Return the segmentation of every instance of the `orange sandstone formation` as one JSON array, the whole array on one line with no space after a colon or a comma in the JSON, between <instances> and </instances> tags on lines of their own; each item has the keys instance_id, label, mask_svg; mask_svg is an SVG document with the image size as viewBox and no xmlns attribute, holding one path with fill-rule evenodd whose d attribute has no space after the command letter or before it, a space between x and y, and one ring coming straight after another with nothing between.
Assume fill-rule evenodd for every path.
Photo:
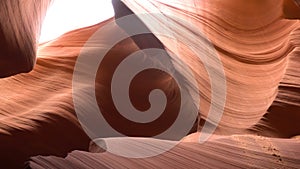
<instances>
[{"instance_id":1,"label":"orange sandstone formation","mask_svg":"<svg viewBox=\"0 0 300 169\"><path fill-rule=\"evenodd\" d=\"M213 136L203 144L198 143L199 133L194 133L182 139L180 144L171 150L155 157L140 159L133 159L116 156L92 144L88 153L90 139L83 130L77 119L73 104L72 81L75 62L84 44L98 29L114 21L113 18L93 26L72 31L52 41L40 45L36 51L36 39L43 14L49 1L34 1L30 4L24 1L8 1L0 1L0 17L0 36L1 52L0 73L2 77L29 71L35 61L36 52L38 56L34 69L29 73L12 76L0 80L0 141L0 165L6 168L21 168L32 157L27 166L34 168L117 168L125 167L134 168L202 168L299 168L300 143L297 137L300 133L300 75L299 44L300 30L298 1L286 0L204 0L200 1L190 0L123 0L124 4L135 13L149 13L153 18L139 18L162 43L166 50L176 53L193 70L200 93L199 132L206 123L218 127ZM205 61L200 61L186 43L202 45L201 37L194 34L199 29L211 42L223 65L225 77L217 76L219 80L226 80L226 99L223 116L220 122L207 112L214 106L221 111L221 98L213 101L209 73L204 67ZM116 61L143 47L136 38L128 38L113 47L108 54L103 70L106 74L102 77L98 74L95 82L98 104L109 113L114 110L108 99L110 88L107 80ZM132 88L133 100L137 107L144 110L148 105L142 101L147 93L142 93L143 89L151 90L153 86L164 89L171 100L175 100L169 110L173 111L179 95L172 93L174 88L165 86L174 82L164 74L154 74L145 71L146 78L137 79ZM194 26L178 24L174 28L152 13L157 12L164 14L167 18L173 15ZM153 23L164 23L168 31L175 33L175 37L181 40L174 46L174 41L160 36L156 33L159 28ZM151 136L161 131L131 131L127 131L129 136ZM10 16L8 21L5 16L7 12L12 16L22 13L28 14L24 7L36 9L31 15L23 15L19 21ZM116 138L119 145L127 145L122 149L131 150L131 146L126 144L127 138ZM216 75L220 75L220 70L213 64L209 66ZM108 44L104 43L93 44L97 47L104 47ZM82 88L89 87L95 84L82 84ZM119 127L131 129L120 122ZM160 140L162 146L170 142ZM158 125L158 130L162 129L165 124ZM89 102L89 98L83 98L82 101ZM148 77L153 78L144 84ZM101 35L108 38L109 33ZM148 139L150 143L158 140ZM215 97L221 97L219 91ZM12 66L2 66L16 63ZM217 63L214 59L210 63Z\"/></svg>"}]
</instances>

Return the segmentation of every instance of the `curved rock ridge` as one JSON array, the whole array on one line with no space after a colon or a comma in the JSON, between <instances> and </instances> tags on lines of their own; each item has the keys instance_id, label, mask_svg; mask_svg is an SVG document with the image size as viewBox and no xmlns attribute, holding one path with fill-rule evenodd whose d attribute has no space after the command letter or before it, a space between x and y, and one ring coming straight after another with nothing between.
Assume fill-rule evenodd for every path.
<instances>
[{"instance_id":1,"label":"curved rock ridge","mask_svg":"<svg viewBox=\"0 0 300 169\"><path fill-rule=\"evenodd\" d=\"M299 159L296 157L300 155L299 140L278 139L244 135L244 136L233 135L224 137L216 138L203 144L199 144L194 142L183 142L168 152L154 157L142 159L133 159L121 157L107 152L96 153L77 151L72 152L64 159L51 156L47 157L42 157L40 156L32 158L29 164L31 168L35 169L50 168L74 168L78 167L83 168L134 168L199 168L270 168L295 168L295 169L300 167ZM126 144L126 139L123 138L119 140L119 145L125 145L124 148L130 151L132 144ZM150 144L156 140L150 139L141 143L145 144ZM152 150L158 147L152 147L147 151L154 151ZM161 142L161 146L164 146L165 142Z\"/></svg>"},{"instance_id":2,"label":"curved rock ridge","mask_svg":"<svg viewBox=\"0 0 300 169\"><path fill-rule=\"evenodd\" d=\"M147 13L154 16L151 18L139 18L154 32L158 32L158 28L152 23L158 22L168 26L168 23L164 23L164 18L156 17L153 13L160 12L166 15L175 15L183 20L187 20L194 25L194 27L186 26L183 24L174 25L170 24L170 30L176 32L175 36L195 44L201 44L201 38L197 38L192 36L196 29L201 29L214 46L223 64L226 80L227 93L226 98L225 110L221 121L218 125L220 129L224 128L224 132L234 129L240 130L249 128L257 123L266 112L274 100L277 94L277 88L286 70L288 59L296 47L291 41L291 35L295 36L295 29L299 28L299 22L296 20L283 20L284 15L283 10L291 9L287 6L284 6L284 2L280 0L274 1L269 0L259 1L245 1L241 0L219 1L195 1L191 0L179 1L175 0L163 1L158 0L144 1L127 1L123 1L134 13ZM187 47L183 45L179 47L163 39L161 39L165 46L173 52L177 50L178 55L192 68L198 81L201 98L200 105L200 114L202 118L216 125L217 121L214 119L207 118L209 109L212 105L217 107L221 107L220 102L211 103L211 93L206 84L213 78L204 75L203 65ZM212 68L216 72L215 76L221 74L222 68ZM143 6L152 6L146 8Z\"/></svg>"},{"instance_id":3,"label":"curved rock ridge","mask_svg":"<svg viewBox=\"0 0 300 169\"><path fill-rule=\"evenodd\" d=\"M177 54L192 69L198 83L200 95L199 132L206 121L218 127L214 136L204 144L198 144L198 133L187 136L180 144L170 151L153 158L145 159L132 159L122 158L104 151L91 143L90 151L98 153L88 153L90 140L76 117L73 100L72 83L75 63L82 48L89 38L98 30L109 23L114 22L113 18L96 25L72 31L52 41L39 45L37 53L38 57L34 69L30 73L17 75L6 78L0 80L0 140L4 141L0 146L0 165L6 168L22 168L29 157L38 156L31 159L28 167L35 168L87 168L91 167L116 168L124 167L137 168L144 167L197 168L204 166L208 168L277 168L299 168L299 142L300 128L299 124L300 116L300 62L299 58L300 52L300 27L295 3L291 1L271 0L254 0L250 1L238 0L216 0L212 1L206 0L199 1L159 0L130 1L124 0L125 4L136 13L144 12L149 13L152 9L167 14L172 14L195 26L180 25L172 27L165 23L181 41L174 45L174 41L156 35L157 29L154 23L163 19L154 16L151 21L141 19L162 43L164 48ZM191 40L192 44L203 44L199 37L205 37L210 40L224 67L227 88L225 110L220 123L207 115L212 105L219 108L221 103L218 99L212 103L210 78L203 62L197 58L191 49L183 42ZM107 56L109 62L105 65L105 71L109 72L116 60L140 49L143 44L136 44L138 38L128 38L113 47ZM107 77L98 75L95 84L81 84L82 89L96 86L98 103L105 103L103 109L109 111L111 107L106 95L110 88L105 82ZM147 74L154 79L146 85L154 85L165 89L170 97L178 98L166 84L172 84L164 74L154 76ZM140 93L144 86L135 82L136 88L134 97L142 110L148 105L141 102ZM133 131L132 135L145 136L152 135L141 131ZM196 29L201 29L205 36L192 36ZM90 47L106 47L107 43L103 42ZM211 69L220 74L220 69L211 64ZM120 145L126 144L126 138L119 139ZM35 49L31 48L24 54L33 54ZM81 102L90 102L89 98L84 98ZM108 38L110 33L101 35ZM66 156L72 150L83 150L73 152ZM157 125L158 130L165 127ZM161 141L164 144L172 141ZM146 3L152 5L145 8ZM105 137L112 137L104 133ZM153 35L144 37L153 38ZM34 45L33 41L27 42ZM216 59L211 62L216 64ZM177 103L175 98L173 105ZM36 21L33 17L31 22ZM83 116L87 114L78 114Z\"/></svg>"}]
</instances>

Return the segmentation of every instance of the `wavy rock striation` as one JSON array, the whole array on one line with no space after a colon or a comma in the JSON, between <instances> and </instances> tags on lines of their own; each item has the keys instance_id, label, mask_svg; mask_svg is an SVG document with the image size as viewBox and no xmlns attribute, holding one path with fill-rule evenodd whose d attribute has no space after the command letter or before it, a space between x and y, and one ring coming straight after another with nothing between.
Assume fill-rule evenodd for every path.
<instances>
[{"instance_id":1,"label":"wavy rock striation","mask_svg":"<svg viewBox=\"0 0 300 169\"><path fill-rule=\"evenodd\" d=\"M299 8L294 1L284 0L254 0L250 1L238 0L204 0L200 1L184 0L147 0L143 1L126 0L122 1L135 13L148 12L151 18L140 18L162 43L165 49L178 55L193 70L201 98L199 103L193 103L200 105L198 132L207 124L217 127L214 137L203 144L197 143L198 134L189 135L175 148L161 155L147 159L128 159L119 157L96 147L90 149L93 153L87 153L90 140L78 122L73 104L72 81L76 59L85 43L96 31L115 19L111 19L90 27L84 28L70 32L52 41L39 45L38 56L34 69L29 73L16 75L0 80L0 140L4 141L0 146L0 164L8 168L21 168L28 159L34 155L29 164L30 168L90 168L94 167L113 168L128 167L133 168L170 167L197 168L201 166L213 168L299 168L299 141L296 136L300 134L299 122L300 118L300 80L299 39L300 35ZM143 44L136 44L139 38L128 38L114 46L106 56L107 61L103 68L104 76L97 75L96 83L90 84L81 83L82 90L96 85L98 103L106 113L115 111L109 99L110 85L108 81L114 67L120 59L140 49ZM153 87L164 89L171 103L168 110L172 113L178 102L178 93L172 93L175 86L171 78L160 72L153 73L144 71L147 76L135 81L133 91L133 101L140 110L146 109L149 104L143 102ZM29 64L34 62L37 26L27 26L24 35L17 24L10 25L19 35L14 37L8 32L3 32L3 10L0 10L1 29L0 36L10 36L1 43L9 46L10 51L3 50L5 54L15 51L23 55L9 53L13 56L30 59ZM207 41L203 41L203 37L209 38L216 54L219 57L224 69L216 67L217 59L211 59L208 63L218 82L226 79L226 96L224 112L220 122L209 114L210 107L215 107L217 112L222 110L221 94L219 90L214 97L218 99L212 100L212 87L209 71L204 66L206 61L197 58L187 44L196 46L200 49L207 49ZM164 123L155 125L157 132L147 128L138 131L127 126L130 130L125 132L130 136L152 136L166 127ZM194 26L183 25L172 21L165 23L161 18L149 12L161 12L169 19L171 14ZM178 40L174 46L174 41L160 36L156 33L163 24ZM8 67L18 71L1 70L2 77L22 72L14 67ZM90 48L106 48L107 43L94 43ZM35 23L40 20L30 16L27 23ZM52 157L57 156L63 157L73 150L83 150L70 153L66 158ZM222 88L221 83L215 83L216 90ZM90 102L89 97L83 97L82 102ZM122 144L126 143L126 138L117 140ZM109 38L114 32L101 36ZM118 119L116 125L125 126ZM104 133L102 137L114 136ZM120 29L115 23L113 28ZM221 76L223 69L226 77ZM147 91L143 92L143 87L147 87ZM202 32L201 36L193 33ZM17 49L16 45L25 46ZM4 7L1 0L0 9ZM148 85L140 85L143 81ZM179 72L185 72L178 67ZM169 141L162 141L163 145ZM263 136L248 135L258 134ZM41 5L34 1L35 5ZM124 148L130 150L130 146Z\"/></svg>"}]
</instances>

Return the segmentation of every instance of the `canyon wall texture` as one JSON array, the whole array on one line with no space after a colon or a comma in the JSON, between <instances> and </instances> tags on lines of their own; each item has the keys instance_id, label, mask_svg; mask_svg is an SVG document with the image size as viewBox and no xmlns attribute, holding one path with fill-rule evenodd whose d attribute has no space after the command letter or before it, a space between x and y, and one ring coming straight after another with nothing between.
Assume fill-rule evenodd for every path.
<instances>
[{"instance_id":1,"label":"canyon wall texture","mask_svg":"<svg viewBox=\"0 0 300 169\"><path fill-rule=\"evenodd\" d=\"M75 111L72 85L75 66L78 58L90 37L100 29L113 22L112 30L128 31L112 18L99 24L69 32L54 40L37 45L37 40L42 20L50 1L0 1L0 49L0 76L5 78L0 79L0 165L6 168L21 168L26 164L32 168L101 168L118 168L122 167L137 168L169 168L176 166L180 168L251 168L300 168L300 145L298 136L300 132L300 40L300 9L297 1L284 0L204 0L200 1L190 0L124 0L125 7L136 14L145 13L150 17L137 17L153 33L139 37L127 38L114 45L106 55L103 67L98 69L95 81L91 85L83 82L78 87L82 90L95 87L97 101L102 110L109 115L116 111L111 101L109 80L118 62L127 56L149 45L145 39L155 43L150 45L176 54L178 58L172 58L177 72L184 74L185 70L176 61L178 59L187 64L192 71L197 83L193 88L199 89L200 101L192 103L199 106L198 119L189 133L195 132L183 138L180 143L171 150L155 157L140 159L123 158L93 146L89 147L91 138L85 133L87 126L79 124L77 116L84 117L90 114L86 110L82 115ZM173 79L161 72L148 72L136 79L131 90L133 103L141 110L147 109L148 103L145 99L153 88L159 88L164 90L170 102L166 118L177 118L174 113L178 107L179 95ZM122 120L116 119L114 115L110 120L123 132L130 136L148 137L157 134L170 125L163 120L151 127L139 126L133 128ZM216 129L211 138L203 144L198 143L199 135L206 123ZM99 48L107 48L108 44L104 41L100 43L91 41L87 52ZM212 59L201 60L189 46L195 46L195 50L201 51L208 56L218 56ZM131 146L126 144L127 138L117 138L118 145L125 145L124 149L131 150ZM163 28L168 33L172 34L175 39L163 37L158 32ZM214 112L223 112L221 120L209 114L213 106ZM102 33L102 37L109 39L115 32ZM90 102L91 98L82 96L82 103ZM101 133L101 137L115 137L109 133ZM211 83L212 74L216 79L215 83ZM161 140L161 146L170 142ZM227 96L222 103L224 90ZM148 139L150 143L158 140ZM222 70L219 66L219 60L222 64ZM212 89L217 90L213 95ZM87 72L76 72L83 74Z\"/></svg>"}]
</instances>

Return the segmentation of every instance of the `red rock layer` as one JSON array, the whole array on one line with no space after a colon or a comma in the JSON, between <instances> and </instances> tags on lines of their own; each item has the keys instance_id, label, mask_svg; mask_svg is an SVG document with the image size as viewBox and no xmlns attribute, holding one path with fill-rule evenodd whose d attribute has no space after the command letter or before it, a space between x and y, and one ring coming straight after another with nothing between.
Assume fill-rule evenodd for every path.
<instances>
[{"instance_id":1,"label":"red rock layer","mask_svg":"<svg viewBox=\"0 0 300 169\"><path fill-rule=\"evenodd\" d=\"M31 71L32 70L36 60L36 55L38 43L42 22L47 10L51 0L33 0L29 1L25 0L4 0L0 2L0 57L0 78Z\"/></svg>"},{"instance_id":2,"label":"red rock layer","mask_svg":"<svg viewBox=\"0 0 300 169\"><path fill-rule=\"evenodd\" d=\"M289 138L300 134L300 125L299 121L300 117L300 93L300 77L299 75L300 71L298 68L300 65L299 55L300 53L299 42L300 28L296 28L290 35L291 36L290 41L291 45L295 47L293 51L289 54L287 68L284 76L279 85L278 89L278 93L276 98L262 119L260 124L253 128L258 129L260 133L267 136L282 137Z\"/></svg>"},{"instance_id":3,"label":"red rock layer","mask_svg":"<svg viewBox=\"0 0 300 169\"><path fill-rule=\"evenodd\" d=\"M224 1L220 0L210 1L206 0L193 3L189 0L183 1L164 1L152 0L152 5L163 12L173 13L201 28L214 45L223 64L225 72L227 85L227 94L225 110L217 133L229 135L236 133L245 134L251 131L270 137L292 137L300 134L299 119L299 86L300 82L299 71L299 23L296 19L292 21L282 18L283 14L282 1L278 0L252 1L232 0ZM0 146L0 164L6 168L20 168L30 156L43 155L65 156L69 152L73 150L88 150L89 139L83 131L76 118L72 98L72 77L75 62L83 45L92 34L102 26L108 23L108 21L94 26L70 32L55 40L39 46L37 63L33 71L27 74L22 74L0 80L0 139L4 142ZM246 136L228 136L215 140L211 140L204 144L192 143L182 143L171 151L154 158L138 160L121 158L108 153L93 154L85 152L73 152L65 159L53 157L34 157L30 167L35 168L50 166L50 168L87 167L97 166L101 167L119 167L123 166L134 167L171 167L175 165L179 167L196 167L200 165L213 168L251 167L274 168L280 167L299 168L299 141L295 139L278 139L248 135ZM185 45L179 44L179 53L184 54L182 58L189 64L197 76L201 95L200 108L201 117L214 124L214 119L209 119L207 114L211 101L209 80L203 65ZM124 55L138 49L131 39L127 39L112 49L112 53ZM150 8L144 9L141 1L124 1L134 11L148 12ZM161 39L169 51L176 49L168 39ZM177 33L184 31L191 32L191 28L183 26L172 29ZM181 38L197 42L197 37L181 33ZM286 17L292 15L285 12ZM219 105L218 101L211 104ZM95 46L107 45L103 43ZM107 91L104 85L103 92Z\"/></svg>"},{"instance_id":4,"label":"red rock layer","mask_svg":"<svg viewBox=\"0 0 300 169\"><path fill-rule=\"evenodd\" d=\"M178 17L191 23L197 28L202 30L215 47L224 67L227 91L225 109L221 122L218 125L219 129L224 129L222 133L231 132L234 130L246 129L258 123L276 97L279 83L282 79L287 66L288 58L291 53L295 48L291 41L291 32L299 27L299 21L283 20L283 1L279 0L251 1L236 0L224 1L195 1L191 0L179 1L175 0L165 1L156 0L146 1L125 1L126 5L136 13L142 13L161 12L167 16L174 14ZM190 64L196 75L198 81L201 98L200 107L200 114L202 118L214 124L217 120L208 118L207 114L211 105L221 107L218 102L211 104L211 97L207 83L210 79L203 74L203 65L195 58L195 54L188 52L188 48L184 46L176 49L172 44L165 41L164 45L171 51L179 50L179 54L186 63ZM190 27L185 27L185 25L176 25L177 27L169 28L179 36L183 35L182 39L192 39L200 45L202 40L189 36L188 32L196 32ZM141 18L153 33L159 30L153 22L161 22L167 25L161 18L157 17L153 14L155 19ZM213 68L217 72L221 75L219 68ZM147 4L152 7L144 8ZM286 5L284 10L290 9Z\"/></svg>"},{"instance_id":5,"label":"red rock layer","mask_svg":"<svg viewBox=\"0 0 300 169\"><path fill-rule=\"evenodd\" d=\"M41 155L51 155L64 156L69 152L76 149L87 150L90 140L81 127L77 120L73 106L72 97L72 77L73 69L76 59L81 48L88 38L101 24L92 27L72 32L52 42L40 45L36 65L34 70L27 74L21 74L0 80L0 91L1 95L0 102L0 140L4 142L0 146L0 165L6 168L22 168L25 162L30 156Z\"/></svg>"},{"instance_id":6,"label":"red rock layer","mask_svg":"<svg viewBox=\"0 0 300 169\"><path fill-rule=\"evenodd\" d=\"M207 168L211 169L216 168L271 168L300 168L300 161L298 157L300 155L299 140L293 139L273 139L255 136L234 136L217 138L203 144L188 142L182 142L170 151L155 157L140 159L134 159L126 158L114 155L107 152L103 153L94 153L78 151L75 151L71 153L64 159L51 156L47 157L38 156L31 159L30 167L35 169L50 168L124 168ZM124 143L127 140L123 138L118 141L124 148L130 151L132 145ZM143 143L147 144L151 144L154 140L150 139ZM161 146L167 143L162 141ZM150 147L148 151L154 151Z\"/></svg>"}]
</instances>

